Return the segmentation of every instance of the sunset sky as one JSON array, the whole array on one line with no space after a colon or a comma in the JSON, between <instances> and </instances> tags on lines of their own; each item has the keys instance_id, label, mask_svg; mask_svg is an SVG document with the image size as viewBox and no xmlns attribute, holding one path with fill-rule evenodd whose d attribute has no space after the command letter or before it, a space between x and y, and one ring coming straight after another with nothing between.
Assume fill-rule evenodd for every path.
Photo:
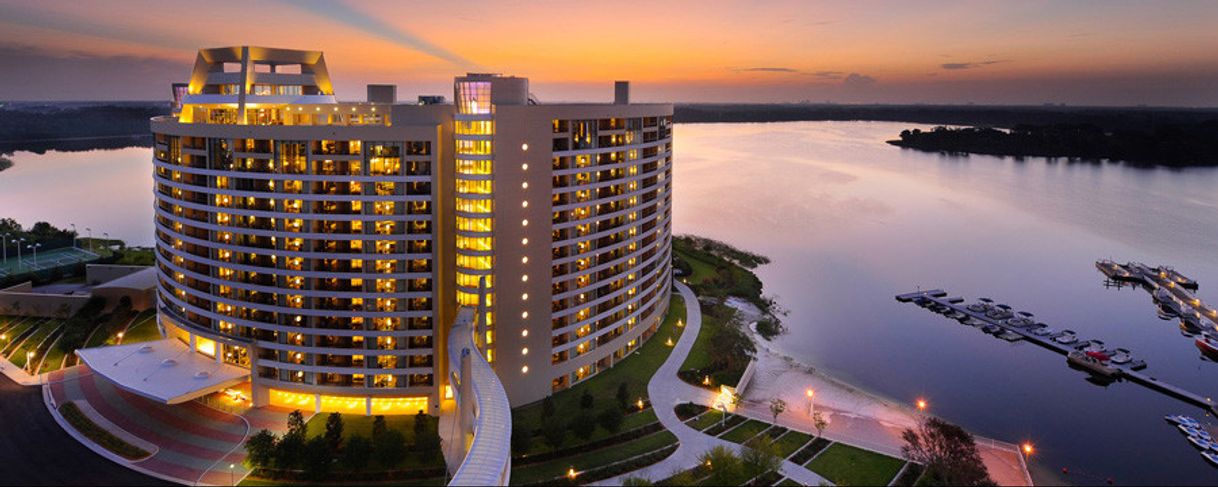
<instances>
[{"instance_id":1,"label":"sunset sky","mask_svg":"<svg viewBox=\"0 0 1218 487\"><path fill-rule=\"evenodd\" d=\"M472 70L531 77L532 91L543 101L610 100L613 79L631 79L635 98L644 101L715 102L951 103L1218 106L1218 1L1017 1L913 2L715 1L368 1L89 1L0 1L0 100L155 100L169 97L168 83L187 79L197 48L248 44L324 51L340 99L362 99L366 83L395 83L401 98L430 93L451 95L451 77Z\"/></svg>"}]
</instances>

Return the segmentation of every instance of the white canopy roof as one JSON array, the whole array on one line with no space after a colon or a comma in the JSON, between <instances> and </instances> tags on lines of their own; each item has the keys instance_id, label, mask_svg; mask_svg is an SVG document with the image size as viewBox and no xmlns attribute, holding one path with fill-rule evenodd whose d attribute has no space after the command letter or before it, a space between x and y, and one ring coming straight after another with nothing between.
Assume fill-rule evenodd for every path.
<instances>
[{"instance_id":1,"label":"white canopy roof","mask_svg":"<svg viewBox=\"0 0 1218 487\"><path fill-rule=\"evenodd\" d=\"M237 366L221 363L212 358L193 351L185 344L173 337L155 341L103 347L80 349L75 352L90 369L125 390L167 404L182 403L246 381L250 374L249 370Z\"/></svg>"}]
</instances>

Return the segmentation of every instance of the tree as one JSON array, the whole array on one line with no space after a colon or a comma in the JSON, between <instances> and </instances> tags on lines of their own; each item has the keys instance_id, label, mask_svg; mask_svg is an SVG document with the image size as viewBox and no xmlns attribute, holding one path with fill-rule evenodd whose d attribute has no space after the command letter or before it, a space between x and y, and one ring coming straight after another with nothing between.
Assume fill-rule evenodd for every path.
<instances>
[{"instance_id":1,"label":"tree","mask_svg":"<svg viewBox=\"0 0 1218 487\"><path fill-rule=\"evenodd\" d=\"M596 422L587 412L581 412L572 422L570 426L576 436L582 439L586 439L590 438L596 427Z\"/></svg>"},{"instance_id":2,"label":"tree","mask_svg":"<svg viewBox=\"0 0 1218 487\"><path fill-rule=\"evenodd\" d=\"M828 427L828 423L820 411L813 411L813 424L817 432L818 437L823 436L823 431Z\"/></svg>"},{"instance_id":3,"label":"tree","mask_svg":"<svg viewBox=\"0 0 1218 487\"><path fill-rule=\"evenodd\" d=\"M542 409L541 416L543 420L547 419L551 417L555 414L555 406L553 400L551 396L546 396L543 400L542 405Z\"/></svg>"},{"instance_id":4,"label":"tree","mask_svg":"<svg viewBox=\"0 0 1218 487\"><path fill-rule=\"evenodd\" d=\"M427 433L429 421L430 417L420 410L414 417L413 430L415 435L416 441Z\"/></svg>"},{"instance_id":5,"label":"tree","mask_svg":"<svg viewBox=\"0 0 1218 487\"><path fill-rule=\"evenodd\" d=\"M524 429L514 427L512 432L511 443L513 453L520 455L525 454L531 449L532 445L533 437L532 433Z\"/></svg>"},{"instance_id":6,"label":"tree","mask_svg":"<svg viewBox=\"0 0 1218 487\"><path fill-rule=\"evenodd\" d=\"M345 468L352 471L360 471L366 466L373 452L373 447L369 439L361 435L354 435L347 439L340 458L340 461Z\"/></svg>"},{"instance_id":7,"label":"tree","mask_svg":"<svg viewBox=\"0 0 1218 487\"><path fill-rule=\"evenodd\" d=\"M583 409L590 409L594 407L595 403L595 399L586 389L580 397L580 407Z\"/></svg>"},{"instance_id":8,"label":"tree","mask_svg":"<svg viewBox=\"0 0 1218 487\"><path fill-rule=\"evenodd\" d=\"M303 462L304 475L307 480L314 481L324 480L329 474L332 464L332 455L333 451L330 447L327 438L321 436L317 436L307 441L303 450L304 455Z\"/></svg>"},{"instance_id":9,"label":"tree","mask_svg":"<svg viewBox=\"0 0 1218 487\"><path fill-rule=\"evenodd\" d=\"M705 480L704 485L740 485L749 480L745 475L740 457L734 451L724 446L718 445L699 456L700 464L708 469L710 476Z\"/></svg>"},{"instance_id":10,"label":"tree","mask_svg":"<svg viewBox=\"0 0 1218 487\"><path fill-rule=\"evenodd\" d=\"M302 412L298 409L289 413L287 420L287 427L288 431L284 436L297 435L303 439L307 434L307 427Z\"/></svg>"},{"instance_id":11,"label":"tree","mask_svg":"<svg viewBox=\"0 0 1218 487\"><path fill-rule=\"evenodd\" d=\"M777 419L779 415L783 413L787 408L787 403L782 398L775 397L770 400L769 408L773 418L773 423L777 423Z\"/></svg>"},{"instance_id":12,"label":"tree","mask_svg":"<svg viewBox=\"0 0 1218 487\"><path fill-rule=\"evenodd\" d=\"M606 430L613 433L617 433L620 429L625 418L623 408L609 407L600 413L597 418L597 422Z\"/></svg>"},{"instance_id":13,"label":"tree","mask_svg":"<svg viewBox=\"0 0 1218 487\"><path fill-rule=\"evenodd\" d=\"M249 466L255 468L269 467L274 459L276 451L276 444L278 440L275 434L266 429L262 429L257 433L249 438L245 444L245 449L247 453L246 461Z\"/></svg>"},{"instance_id":14,"label":"tree","mask_svg":"<svg viewBox=\"0 0 1218 487\"><path fill-rule=\"evenodd\" d=\"M565 441L567 433L566 426L557 421L548 421L543 423L542 432L546 444L555 449L560 448Z\"/></svg>"},{"instance_id":15,"label":"tree","mask_svg":"<svg viewBox=\"0 0 1218 487\"><path fill-rule=\"evenodd\" d=\"M618 387L616 393L616 398L618 402L623 410L629 406L630 398L628 386L627 382L621 382Z\"/></svg>"},{"instance_id":16,"label":"tree","mask_svg":"<svg viewBox=\"0 0 1218 487\"><path fill-rule=\"evenodd\" d=\"M743 472L748 480L771 471L776 471L781 467L783 460L774 441L769 435L764 434L747 442L741 456Z\"/></svg>"},{"instance_id":17,"label":"tree","mask_svg":"<svg viewBox=\"0 0 1218 487\"><path fill-rule=\"evenodd\" d=\"M324 437L331 450L337 451L341 446L343 439L343 434L344 426L342 417L340 413L334 412L329 415L326 420Z\"/></svg>"},{"instance_id":18,"label":"tree","mask_svg":"<svg viewBox=\"0 0 1218 487\"><path fill-rule=\"evenodd\" d=\"M306 443L303 436L304 435L288 433L283 436L278 443L275 452L275 467L280 469L289 470L297 468L302 459Z\"/></svg>"},{"instance_id":19,"label":"tree","mask_svg":"<svg viewBox=\"0 0 1218 487\"><path fill-rule=\"evenodd\" d=\"M409 452L407 447L405 435L401 432L394 429L387 429L387 430L373 438L373 443L374 455L381 466L387 469L395 467L405 460Z\"/></svg>"},{"instance_id":20,"label":"tree","mask_svg":"<svg viewBox=\"0 0 1218 487\"><path fill-rule=\"evenodd\" d=\"M931 417L922 421L916 429L906 429L901 435L906 444L902 448L902 452L908 460L925 465L927 473L936 484L949 485L981 486L996 485L990 477L977 449L973 436L962 428L938 418Z\"/></svg>"},{"instance_id":21,"label":"tree","mask_svg":"<svg viewBox=\"0 0 1218 487\"><path fill-rule=\"evenodd\" d=\"M371 431L372 438L374 441L382 434L387 430L387 426L384 415L375 415Z\"/></svg>"}]
</instances>

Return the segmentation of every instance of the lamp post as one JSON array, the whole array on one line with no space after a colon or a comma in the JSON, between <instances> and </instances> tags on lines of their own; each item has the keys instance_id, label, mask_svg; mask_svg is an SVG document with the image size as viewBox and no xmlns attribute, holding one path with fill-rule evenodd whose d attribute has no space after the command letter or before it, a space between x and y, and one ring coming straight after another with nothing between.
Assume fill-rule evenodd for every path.
<instances>
[{"instance_id":1,"label":"lamp post","mask_svg":"<svg viewBox=\"0 0 1218 487\"><path fill-rule=\"evenodd\" d=\"M810 417L814 416L814 391L812 388L808 388L805 390L805 394L808 400L809 408L809 415Z\"/></svg>"},{"instance_id":2,"label":"lamp post","mask_svg":"<svg viewBox=\"0 0 1218 487\"><path fill-rule=\"evenodd\" d=\"M18 269L20 270L24 265L21 252L22 244L25 240L24 238L18 238L16 241L17 245L16 245L18 253Z\"/></svg>"},{"instance_id":3,"label":"lamp post","mask_svg":"<svg viewBox=\"0 0 1218 487\"><path fill-rule=\"evenodd\" d=\"M0 253L2 251L3 261L6 265L7 261L7 239L9 236L9 234L5 233L0 235Z\"/></svg>"},{"instance_id":4,"label":"lamp post","mask_svg":"<svg viewBox=\"0 0 1218 487\"><path fill-rule=\"evenodd\" d=\"M33 373L32 366L32 360L35 354L35 351L28 351L27 353L26 368L31 375Z\"/></svg>"},{"instance_id":5,"label":"lamp post","mask_svg":"<svg viewBox=\"0 0 1218 487\"><path fill-rule=\"evenodd\" d=\"M77 248L77 234L76 225L73 223L68 224L71 226L73 234L73 248Z\"/></svg>"},{"instance_id":6,"label":"lamp post","mask_svg":"<svg viewBox=\"0 0 1218 487\"><path fill-rule=\"evenodd\" d=\"M235 479L235 474L234 470L235 468L235 464L230 463L229 467L230 473L230 485L236 486Z\"/></svg>"},{"instance_id":7,"label":"lamp post","mask_svg":"<svg viewBox=\"0 0 1218 487\"><path fill-rule=\"evenodd\" d=\"M86 231L88 232L89 240L89 252L93 252L92 230L88 227L86 227Z\"/></svg>"},{"instance_id":8,"label":"lamp post","mask_svg":"<svg viewBox=\"0 0 1218 487\"><path fill-rule=\"evenodd\" d=\"M37 253L37 249L41 247L41 243L35 243L37 244L32 244L27 247L30 249L32 249L33 253L34 263L33 265L37 266L38 264Z\"/></svg>"},{"instance_id":9,"label":"lamp post","mask_svg":"<svg viewBox=\"0 0 1218 487\"><path fill-rule=\"evenodd\" d=\"M1034 448L1031 442L1025 442L1021 445L1021 449L1026 457L1030 457L1034 452Z\"/></svg>"},{"instance_id":10,"label":"lamp post","mask_svg":"<svg viewBox=\"0 0 1218 487\"><path fill-rule=\"evenodd\" d=\"M122 339L125 333L121 331L116 334L117 341L116 339L116 344L120 344L122 343Z\"/></svg>"},{"instance_id":11,"label":"lamp post","mask_svg":"<svg viewBox=\"0 0 1218 487\"><path fill-rule=\"evenodd\" d=\"M915 403L916 407L921 413L925 413L928 407L928 402L922 398L918 398Z\"/></svg>"}]
</instances>

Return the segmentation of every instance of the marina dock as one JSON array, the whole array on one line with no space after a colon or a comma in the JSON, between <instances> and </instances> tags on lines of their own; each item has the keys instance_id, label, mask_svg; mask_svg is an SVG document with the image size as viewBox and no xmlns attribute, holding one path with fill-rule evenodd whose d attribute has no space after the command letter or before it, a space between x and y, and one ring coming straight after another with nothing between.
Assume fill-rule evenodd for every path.
<instances>
[{"instance_id":1,"label":"marina dock","mask_svg":"<svg viewBox=\"0 0 1218 487\"><path fill-rule=\"evenodd\" d=\"M1181 317L1190 316L1196 321L1195 326L1203 330L1218 330L1218 309L1204 303L1193 294L1199 287L1198 282L1185 276L1171 268L1166 266L1152 267L1136 262L1120 264L1110 260L1100 260L1095 263L1098 270L1111 280L1120 283L1139 284L1154 297L1159 290L1164 290L1178 302L1184 313Z\"/></svg>"},{"instance_id":2,"label":"marina dock","mask_svg":"<svg viewBox=\"0 0 1218 487\"><path fill-rule=\"evenodd\" d=\"M1013 341L1024 340L1064 356L1081 349L1094 342L1079 337L1073 343L1060 343L1054 339L1063 336L1062 330L1051 334L1036 334L1035 330L1047 330L1047 324L1031 321L1031 314L1018 312L1004 305L990 305L988 300L964 307L962 298L948 298L948 293L939 289L896 295L897 302L913 303L975 326L993 327L994 335ZM1199 407L1211 414L1218 415L1218 410L1211 398L1162 381L1143 372L1147 365L1142 360L1131 360L1126 363L1109 365L1120 371L1113 379L1126 379L1160 393Z\"/></svg>"}]
</instances>

